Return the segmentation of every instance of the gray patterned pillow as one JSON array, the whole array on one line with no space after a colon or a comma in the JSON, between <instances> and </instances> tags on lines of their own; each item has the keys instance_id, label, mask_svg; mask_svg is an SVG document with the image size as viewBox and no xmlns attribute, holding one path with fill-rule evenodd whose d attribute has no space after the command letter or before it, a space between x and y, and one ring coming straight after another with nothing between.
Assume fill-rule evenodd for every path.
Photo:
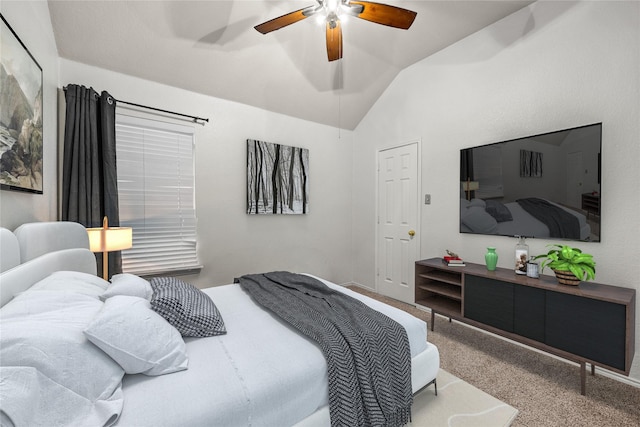
<instances>
[{"instance_id":1,"label":"gray patterned pillow","mask_svg":"<svg viewBox=\"0 0 640 427\"><path fill-rule=\"evenodd\" d=\"M188 283L173 277L159 277L150 279L153 295L150 302L152 309L163 317L185 337L205 337L226 334L226 329L222 317L214 303L205 293Z\"/></svg>"},{"instance_id":2,"label":"gray patterned pillow","mask_svg":"<svg viewBox=\"0 0 640 427\"><path fill-rule=\"evenodd\" d=\"M513 221L512 215L510 211L506 206L499 202L492 200L486 200L486 206L485 211L495 218L497 222Z\"/></svg>"}]
</instances>

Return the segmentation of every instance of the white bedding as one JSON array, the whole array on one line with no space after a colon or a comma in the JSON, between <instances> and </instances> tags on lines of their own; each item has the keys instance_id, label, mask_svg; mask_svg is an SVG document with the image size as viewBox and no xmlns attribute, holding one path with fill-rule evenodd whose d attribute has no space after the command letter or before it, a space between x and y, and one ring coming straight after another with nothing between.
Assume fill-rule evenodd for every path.
<instances>
[{"instance_id":1,"label":"white bedding","mask_svg":"<svg viewBox=\"0 0 640 427\"><path fill-rule=\"evenodd\" d=\"M215 301L223 317L228 333L217 337L186 339L189 362L188 370L164 376L151 378L140 375L126 375L123 382L124 408L117 426L173 426L177 425L204 426L292 426L328 403L328 384L324 357L317 346L259 307L236 285L227 285L203 290ZM402 324L408 331L412 357L424 352L430 345L426 341L426 323L404 312L331 283L324 281L329 286L354 296Z\"/></svg>"},{"instance_id":2,"label":"white bedding","mask_svg":"<svg viewBox=\"0 0 640 427\"><path fill-rule=\"evenodd\" d=\"M9 407L5 398L1 409L8 409L23 421L33 415L44 416L38 425L69 425L55 416L54 412L70 421L72 411L77 411L75 425L100 425L99 419L108 424L123 406L118 426L248 426L329 426L329 420L326 364L321 352L315 345L253 303L237 284L203 290L212 298L223 316L228 334L206 338L185 338L188 358L188 370L158 376L124 375L122 388L105 390L104 399L93 403L81 396L77 399L65 398L63 393L54 391L57 386L37 371L4 369L11 381L0 380L12 400L13 407ZM87 249L86 232L77 223L24 224L19 238L20 244L45 244L47 252L0 273L0 317L8 316L13 310L5 304L37 282L58 271L80 272L91 276L97 281L94 255ZM435 379L439 368L438 348L426 341L427 328L424 322L404 312L331 283L324 281L329 286L353 296L401 323L408 330L412 359L412 386L414 393ZM53 379L56 372L78 373L80 381L91 382L97 378L76 369L67 367L49 372ZM60 273L56 273L49 281L47 292L60 292ZM95 304L102 304L91 284L82 294L94 298ZM77 346L92 346L83 338L66 350L70 351ZM51 363L74 363L74 358L62 357ZM0 245L4 250L5 237L14 237L3 231L0 235ZM60 246L57 238L61 233L71 237ZM10 425L5 413L0 409L0 423ZM76 328L79 332L91 320L87 317ZM22 391L10 390L11 385L24 384ZM78 283L70 281L76 291L83 287ZM64 314L62 321L74 321ZM2 340L10 335L2 333ZM128 333L123 324L122 333Z\"/></svg>"},{"instance_id":3,"label":"white bedding","mask_svg":"<svg viewBox=\"0 0 640 427\"><path fill-rule=\"evenodd\" d=\"M460 207L460 231L464 233L473 233L508 236L522 235L526 237L551 238L551 233L549 227L526 211L519 203L515 202L506 203L502 205L506 213L510 215L510 219L495 217L490 214L485 201L480 199L473 199L469 201L461 198ZM587 221L586 216L579 211L548 201L574 216L578 221L580 240L590 240L591 228Z\"/></svg>"},{"instance_id":4,"label":"white bedding","mask_svg":"<svg viewBox=\"0 0 640 427\"><path fill-rule=\"evenodd\" d=\"M549 229L545 224L529 214L516 202L505 204L508 208L512 215L513 221L497 222L498 234L511 236L518 235L533 236L537 238L551 238ZM579 212L557 205L558 206L575 216L578 220L580 231L580 240L588 240L591 229L584 215Z\"/></svg>"}]
</instances>

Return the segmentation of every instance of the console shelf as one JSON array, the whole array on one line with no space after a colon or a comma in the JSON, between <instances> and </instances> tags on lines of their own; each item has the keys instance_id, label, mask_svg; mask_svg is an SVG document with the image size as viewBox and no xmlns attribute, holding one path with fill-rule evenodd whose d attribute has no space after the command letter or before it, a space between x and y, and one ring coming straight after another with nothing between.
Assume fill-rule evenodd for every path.
<instances>
[{"instance_id":1,"label":"console shelf","mask_svg":"<svg viewBox=\"0 0 640 427\"><path fill-rule=\"evenodd\" d=\"M461 312L462 290L462 275L460 271L452 271L436 268L430 265L424 265L419 262L416 265L415 298L416 303L422 305L429 307L434 311L452 317L459 317Z\"/></svg>"},{"instance_id":2,"label":"console shelf","mask_svg":"<svg viewBox=\"0 0 640 427\"><path fill-rule=\"evenodd\" d=\"M431 327L433 331L436 313L476 327L580 364L581 368L581 393L585 395L586 381L586 364L590 363L592 374L596 365L628 376L635 351L635 290L585 281L578 286L569 286L558 284L554 276L542 276L538 279L517 275L510 269L498 268L494 271L488 271L484 265L469 263L464 267L450 267L445 265L439 257L415 262L415 303L431 309Z\"/></svg>"},{"instance_id":3,"label":"console shelf","mask_svg":"<svg viewBox=\"0 0 640 427\"><path fill-rule=\"evenodd\" d=\"M431 283L424 284L418 285L422 290L446 297L453 300L461 301L461 296L460 287L456 288L455 286L444 283L431 282Z\"/></svg>"}]
</instances>

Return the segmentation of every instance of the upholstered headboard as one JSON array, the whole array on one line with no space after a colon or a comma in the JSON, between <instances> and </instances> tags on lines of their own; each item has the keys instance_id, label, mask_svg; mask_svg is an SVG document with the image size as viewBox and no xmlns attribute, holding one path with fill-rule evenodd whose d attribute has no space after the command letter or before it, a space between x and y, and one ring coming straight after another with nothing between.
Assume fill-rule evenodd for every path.
<instances>
[{"instance_id":1,"label":"upholstered headboard","mask_svg":"<svg viewBox=\"0 0 640 427\"><path fill-rule=\"evenodd\" d=\"M13 233L6 229L0 229L0 248L2 256L0 279L0 306L6 304L14 295L27 289L33 284L41 280L55 271L78 271L96 275L96 262L94 254L89 251L89 242L86 230L82 225L72 222L42 222L24 224L16 229Z\"/></svg>"},{"instance_id":2,"label":"upholstered headboard","mask_svg":"<svg viewBox=\"0 0 640 427\"><path fill-rule=\"evenodd\" d=\"M20 264L20 253L19 244L16 236L9 230L4 228L0 228L0 273L10 269Z\"/></svg>"},{"instance_id":3,"label":"upholstered headboard","mask_svg":"<svg viewBox=\"0 0 640 427\"><path fill-rule=\"evenodd\" d=\"M27 223L20 226L14 231L20 247L20 262L24 263L44 254L66 249L79 248L89 249L89 238L85 227L78 223L72 222L61 221L57 222L47 222Z\"/></svg>"}]
</instances>

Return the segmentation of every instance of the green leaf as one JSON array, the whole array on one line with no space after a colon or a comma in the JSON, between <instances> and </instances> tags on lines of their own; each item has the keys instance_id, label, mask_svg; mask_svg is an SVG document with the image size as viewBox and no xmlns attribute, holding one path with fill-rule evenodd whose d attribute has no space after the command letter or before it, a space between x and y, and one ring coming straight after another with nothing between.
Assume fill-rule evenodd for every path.
<instances>
[{"instance_id":1,"label":"green leaf","mask_svg":"<svg viewBox=\"0 0 640 427\"><path fill-rule=\"evenodd\" d=\"M570 260L574 257L576 253L574 251L571 247L565 245L565 246L562 247L561 252L561 256L563 259Z\"/></svg>"},{"instance_id":2,"label":"green leaf","mask_svg":"<svg viewBox=\"0 0 640 427\"><path fill-rule=\"evenodd\" d=\"M549 266L554 269L561 270L569 270L569 263L565 261L557 261L550 263L550 265Z\"/></svg>"},{"instance_id":3,"label":"green leaf","mask_svg":"<svg viewBox=\"0 0 640 427\"><path fill-rule=\"evenodd\" d=\"M583 269L577 265L569 264L568 267L569 269L578 279L583 280L585 275L585 273Z\"/></svg>"},{"instance_id":4,"label":"green leaf","mask_svg":"<svg viewBox=\"0 0 640 427\"><path fill-rule=\"evenodd\" d=\"M583 268L587 275L587 280L593 280L595 277L595 268L590 267L588 266L584 266Z\"/></svg>"}]
</instances>

